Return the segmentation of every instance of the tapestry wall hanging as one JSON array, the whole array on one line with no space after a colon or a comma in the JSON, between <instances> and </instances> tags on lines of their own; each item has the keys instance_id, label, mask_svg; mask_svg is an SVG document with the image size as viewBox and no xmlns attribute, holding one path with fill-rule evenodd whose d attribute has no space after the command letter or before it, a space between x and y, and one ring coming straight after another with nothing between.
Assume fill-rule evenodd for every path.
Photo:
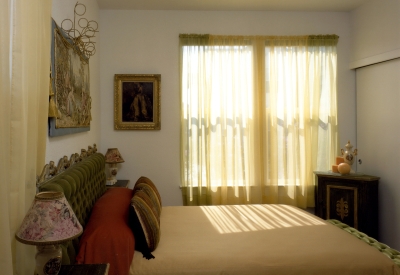
<instances>
[{"instance_id":1,"label":"tapestry wall hanging","mask_svg":"<svg viewBox=\"0 0 400 275\"><path fill-rule=\"evenodd\" d=\"M49 119L49 136L58 136L87 131L90 131L91 111L90 82L89 65L89 58L83 54L76 43L52 20L51 71L51 83L54 94L54 98L58 111L58 116Z\"/></svg>"}]
</instances>

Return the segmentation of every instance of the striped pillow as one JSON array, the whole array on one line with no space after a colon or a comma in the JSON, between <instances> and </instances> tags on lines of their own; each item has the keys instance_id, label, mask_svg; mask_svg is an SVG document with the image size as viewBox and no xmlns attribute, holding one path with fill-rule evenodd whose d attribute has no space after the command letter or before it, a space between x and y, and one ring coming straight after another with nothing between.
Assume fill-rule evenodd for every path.
<instances>
[{"instance_id":1,"label":"striped pillow","mask_svg":"<svg viewBox=\"0 0 400 275\"><path fill-rule=\"evenodd\" d=\"M150 253L156 249L160 239L160 216L158 211L154 204L150 198L145 191L141 190L136 190L131 200L130 213L130 225L132 229L133 233L135 237L135 250L140 251L146 259L150 259L155 257Z\"/></svg>"},{"instance_id":2,"label":"striped pillow","mask_svg":"<svg viewBox=\"0 0 400 275\"><path fill-rule=\"evenodd\" d=\"M139 182L134 186L133 193L134 195L138 190L142 191L147 194L151 202L152 206L155 210L157 215L160 216L161 212L161 204L159 200L156 192L152 186L148 184L143 182Z\"/></svg>"},{"instance_id":3,"label":"striped pillow","mask_svg":"<svg viewBox=\"0 0 400 275\"><path fill-rule=\"evenodd\" d=\"M160 207L162 206L161 196L160 195L155 185L149 178L142 176L136 182L133 189L135 193L135 189L139 189L142 188L143 185L147 185L149 187L153 190L156 197L159 203Z\"/></svg>"}]
</instances>

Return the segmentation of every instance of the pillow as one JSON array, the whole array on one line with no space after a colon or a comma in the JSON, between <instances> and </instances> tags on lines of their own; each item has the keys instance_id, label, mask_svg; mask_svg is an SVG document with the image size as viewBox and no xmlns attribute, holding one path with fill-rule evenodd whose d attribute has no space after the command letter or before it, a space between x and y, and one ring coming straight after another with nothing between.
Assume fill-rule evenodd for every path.
<instances>
[{"instance_id":1,"label":"pillow","mask_svg":"<svg viewBox=\"0 0 400 275\"><path fill-rule=\"evenodd\" d=\"M141 190L136 190L131 200L131 204L129 214L129 219L131 228L135 237L135 250L142 252L144 258L148 259L155 258L151 252L156 249L160 239L160 216L157 208L152 201L145 191Z\"/></svg>"},{"instance_id":2,"label":"pillow","mask_svg":"<svg viewBox=\"0 0 400 275\"><path fill-rule=\"evenodd\" d=\"M157 194L154 190L149 184L140 182L136 184L134 188L134 195L138 190L142 191L148 195L148 196L151 201L152 207L155 209L157 216L160 216L161 212L161 204L158 198Z\"/></svg>"},{"instance_id":3,"label":"pillow","mask_svg":"<svg viewBox=\"0 0 400 275\"><path fill-rule=\"evenodd\" d=\"M154 192L158 201L159 201L160 207L162 206L161 196L160 195L155 185L149 178L142 176L136 182L133 189L135 194L135 190L143 188L144 185L146 185L151 188Z\"/></svg>"},{"instance_id":4,"label":"pillow","mask_svg":"<svg viewBox=\"0 0 400 275\"><path fill-rule=\"evenodd\" d=\"M110 263L109 271L108 275L128 274L134 253L135 245L135 237L129 225L129 207L133 194L133 190L126 188L109 188L96 202L92 210L90 217L80 240L79 252L76 258L77 265L78 264Z\"/></svg>"}]
</instances>

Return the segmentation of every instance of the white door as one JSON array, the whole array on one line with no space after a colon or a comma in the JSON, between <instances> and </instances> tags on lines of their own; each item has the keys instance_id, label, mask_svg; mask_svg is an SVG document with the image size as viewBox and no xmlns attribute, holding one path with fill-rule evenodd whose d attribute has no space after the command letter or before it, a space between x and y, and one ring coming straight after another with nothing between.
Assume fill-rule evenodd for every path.
<instances>
[{"instance_id":1,"label":"white door","mask_svg":"<svg viewBox=\"0 0 400 275\"><path fill-rule=\"evenodd\" d=\"M358 154L357 171L368 174L377 174L395 168L393 172L400 169L399 157L400 147L400 78L400 59L397 59L361 68L356 70L357 88L357 144Z\"/></svg>"},{"instance_id":2,"label":"white door","mask_svg":"<svg viewBox=\"0 0 400 275\"><path fill-rule=\"evenodd\" d=\"M358 150L357 160L357 172L380 177L379 194L379 204L380 236L382 241L393 247L400 249L400 237L398 233L400 230L400 59L396 59L360 68L356 70L357 100L357 141L356 146Z\"/></svg>"}]
</instances>

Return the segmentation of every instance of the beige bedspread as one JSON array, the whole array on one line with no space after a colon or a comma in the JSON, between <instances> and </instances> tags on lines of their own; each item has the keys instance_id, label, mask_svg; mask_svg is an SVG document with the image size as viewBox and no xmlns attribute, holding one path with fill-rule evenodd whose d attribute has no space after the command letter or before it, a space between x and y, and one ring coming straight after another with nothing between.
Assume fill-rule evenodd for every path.
<instances>
[{"instance_id":1,"label":"beige bedspread","mask_svg":"<svg viewBox=\"0 0 400 275\"><path fill-rule=\"evenodd\" d=\"M161 217L161 239L158 247L153 253L155 259L147 260L143 258L140 252L135 252L129 274L146 274L150 275L165 274L234 274L241 275L272 274L276 275L289 274L358 275L400 274L400 270L391 260L374 248L356 238L350 234L298 208L285 205L237 205L233 206L209 206L203 207L191 206L163 207Z\"/></svg>"}]
</instances>

